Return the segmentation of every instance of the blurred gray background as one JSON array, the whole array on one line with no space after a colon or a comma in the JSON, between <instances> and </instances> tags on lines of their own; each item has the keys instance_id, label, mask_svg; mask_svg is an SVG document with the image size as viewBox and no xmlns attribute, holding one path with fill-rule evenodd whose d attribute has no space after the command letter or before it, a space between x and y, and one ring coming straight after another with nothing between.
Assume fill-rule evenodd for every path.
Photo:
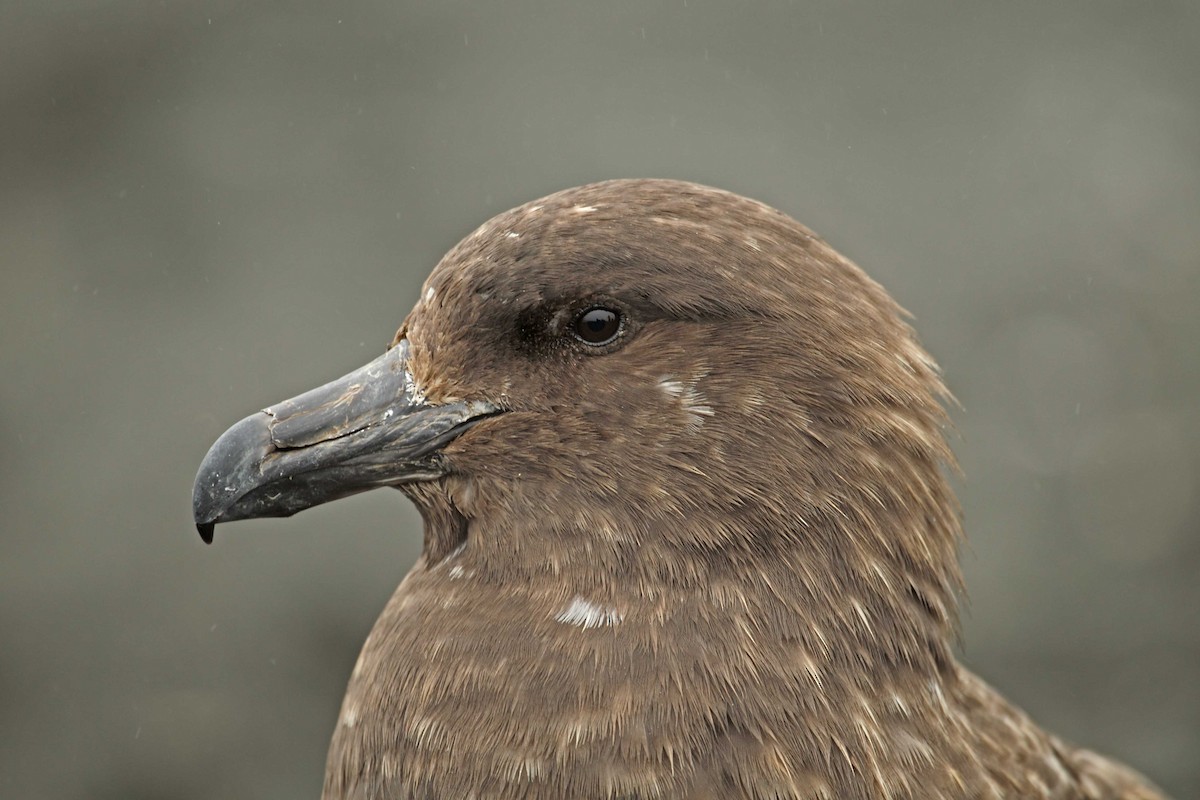
<instances>
[{"instance_id":1,"label":"blurred gray background","mask_svg":"<svg viewBox=\"0 0 1200 800\"><path fill-rule=\"evenodd\" d=\"M398 492L378 491L282 520L235 524L206 549L190 524L192 475L213 438L241 416L354 368L383 350L439 255L491 214L562 187L615 176L684 177L752 195L797 216L885 284L909 310L965 410L956 412L967 532L966 661L1060 735L1131 761L1181 798L1200 796L1200 2L949 3L483 2L140 0L9 0L0 15L0 797L51 798L317 798L328 737L359 644L419 548L418 519Z\"/></svg>"}]
</instances>

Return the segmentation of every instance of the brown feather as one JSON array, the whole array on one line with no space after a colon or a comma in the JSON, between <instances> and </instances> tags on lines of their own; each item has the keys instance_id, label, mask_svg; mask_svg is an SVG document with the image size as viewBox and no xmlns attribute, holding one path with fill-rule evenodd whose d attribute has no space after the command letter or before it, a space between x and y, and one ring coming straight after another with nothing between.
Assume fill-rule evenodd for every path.
<instances>
[{"instance_id":1,"label":"brown feather","mask_svg":"<svg viewBox=\"0 0 1200 800\"><path fill-rule=\"evenodd\" d=\"M1135 772L1054 739L957 663L952 650L957 624L959 511L944 471L953 461L944 437L946 388L899 308L883 289L801 224L755 201L693 184L645 180L607 182L565 191L497 216L457 245L434 270L400 334L412 347L412 372L431 403L482 398L509 412L479 424L444 448L449 478L403 486L425 519L425 553L387 604L354 670L331 746L324 798L1161 798ZM613 352L593 354L559 336L568 316L592 300L625 308L629 327Z\"/></svg>"}]
</instances>

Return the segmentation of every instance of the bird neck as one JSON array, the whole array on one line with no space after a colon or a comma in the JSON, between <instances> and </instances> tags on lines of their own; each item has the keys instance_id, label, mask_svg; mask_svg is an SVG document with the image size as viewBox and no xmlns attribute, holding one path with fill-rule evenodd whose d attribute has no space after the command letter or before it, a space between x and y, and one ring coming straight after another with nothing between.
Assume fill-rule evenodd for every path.
<instances>
[{"instance_id":1,"label":"bird neck","mask_svg":"<svg viewBox=\"0 0 1200 800\"><path fill-rule=\"evenodd\" d=\"M744 652L761 654L759 663L768 669L774 652L792 652L798 659L778 661L778 670L791 672L798 663L827 674L823 686L868 668L878 676L897 670L937 677L952 666L952 643L957 631L956 594L958 572L952 545L948 555L911 546L928 539L931 521L949 526L937 540L954 542L957 517L937 514L919 504L843 504L867 511L856 514L812 504L801 515L780 516L767 505L740 508L742 529L736 537L719 536L704 526L717 515L696 514L665 518L628 511L623 517L613 510L581 520L570 504L543 503L533 515L511 495L489 504L486 513L468 519L455 503L456 487L424 485L416 499L426 521L424 570L443 570L448 576L469 575L477 588L525 605L529 617L603 622L621 619L625 625L645 624L655 637L734 642ZM933 506L941 499L936 483L928 499Z\"/></svg>"}]
</instances>

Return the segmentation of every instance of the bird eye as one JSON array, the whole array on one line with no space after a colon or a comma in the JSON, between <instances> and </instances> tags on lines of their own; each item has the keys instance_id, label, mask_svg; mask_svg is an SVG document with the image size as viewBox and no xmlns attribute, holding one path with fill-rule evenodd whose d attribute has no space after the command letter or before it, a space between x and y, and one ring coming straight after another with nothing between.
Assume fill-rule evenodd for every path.
<instances>
[{"instance_id":1,"label":"bird eye","mask_svg":"<svg viewBox=\"0 0 1200 800\"><path fill-rule=\"evenodd\" d=\"M572 327L572 332L580 341L593 346L601 346L611 343L620 334L622 326L622 318L619 312L608 308L600 307L592 307L582 312L576 317Z\"/></svg>"}]
</instances>

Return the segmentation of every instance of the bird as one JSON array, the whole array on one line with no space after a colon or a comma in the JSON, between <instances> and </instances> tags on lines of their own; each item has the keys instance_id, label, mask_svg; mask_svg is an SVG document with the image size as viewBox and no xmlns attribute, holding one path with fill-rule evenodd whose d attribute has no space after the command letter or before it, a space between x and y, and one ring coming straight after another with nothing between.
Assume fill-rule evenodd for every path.
<instances>
[{"instance_id":1,"label":"bird","mask_svg":"<svg viewBox=\"0 0 1200 800\"><path fill-rule=\"evenodd\" d=\"M802 224L768 205L725 191L671 179L619 179L567 189L499 214L466 237L438 263L384 355L344 377L244 418L216 440L202 462L193 491L194 522L207 543L220 522L290 514L375 487L398 487L423 518L423 551L378 618L352 671L329 750L322 796L326 800L605 798L611 800L1022 798L1151 800L1165 795L1135 770L1049 734L958 661L961 515L951 484L956 467L947 440L952 396L904 311L879 284Z\"/></svg>"}]
</instances>

